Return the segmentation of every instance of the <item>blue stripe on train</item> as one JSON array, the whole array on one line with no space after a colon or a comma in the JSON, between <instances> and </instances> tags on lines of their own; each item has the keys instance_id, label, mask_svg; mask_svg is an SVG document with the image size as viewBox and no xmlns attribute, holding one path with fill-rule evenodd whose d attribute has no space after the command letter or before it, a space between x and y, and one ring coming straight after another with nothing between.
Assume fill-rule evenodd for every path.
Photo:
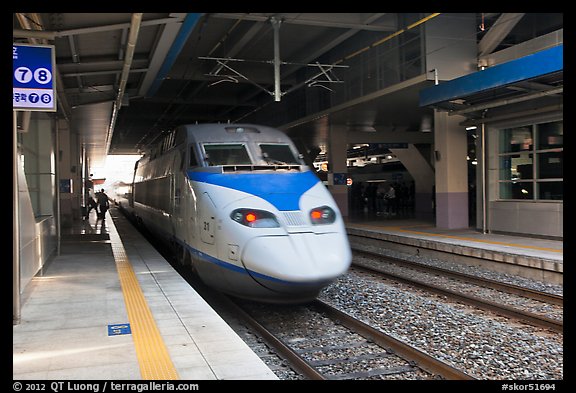
<instances>
[{"instance_id":1,"label":"blue stripe on train","mask_svg":"<svg viewBox=\"0 0 576 393\"><path fill-rule=\"evenodd\" d=\"M278 210L283 211L299 210L299 201L301 196L320 181L318 177L311 171L292 173L216 173L188 171L187 176L191 180L216 185L251 194L261 198L275 206Z\"/></svg>"},{"instance_id":2,"label":"blue stripe on train","mask_svg":"<svg viewBox=\"0 0 576 393\"><path fill-rule=\"evenodd\" d=\"M246 269L245 267L232 264L202 252L187 244L185 244L176 239L179 243L184 245L195 257L207 262L228 270L244 275L248 275L259 279L290 286L317 286L317 285L326 283L330 280L321 280L309 282L301 282L287 281L279 278L256 272L256 271Z\"/></svg>"}]
</instances>

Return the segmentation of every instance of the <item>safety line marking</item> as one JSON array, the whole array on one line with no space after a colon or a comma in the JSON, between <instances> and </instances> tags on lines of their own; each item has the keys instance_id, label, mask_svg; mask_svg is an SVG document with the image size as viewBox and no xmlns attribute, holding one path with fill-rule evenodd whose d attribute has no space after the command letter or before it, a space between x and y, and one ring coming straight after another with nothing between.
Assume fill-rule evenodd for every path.
<instances>
[{"instance_id":1,"label":"safety line marking","mask_svg":"<svg viewBox=\"0 0 576 393\"><path fill-rule=\"evenodd\" d=\"M563 250L554 249L550 248L518 244L487 240L483 239L476 239L450 235L416 231L404 229L400 227L391 227L388 229L396 230L400 232L439 237L451 238L453 239L470 241L479 243L483 243L513 247L522 248L533 249L542 251L546 251L562 253Z\"/></svg>"},{"instance_id":2,"label":"safety line marking","mask_svg":"<svg viewBox=\"0 0 576 393\"><path fill-rule=\"evenodd\" d=\"M118 271L131 329L140 368L142 379L147 380L175 380L180 378L173 364L165 344L151 312L124 248L120 237L113 223L109 228L109 232L113 254Z\"/></svg>"}]
</instances>

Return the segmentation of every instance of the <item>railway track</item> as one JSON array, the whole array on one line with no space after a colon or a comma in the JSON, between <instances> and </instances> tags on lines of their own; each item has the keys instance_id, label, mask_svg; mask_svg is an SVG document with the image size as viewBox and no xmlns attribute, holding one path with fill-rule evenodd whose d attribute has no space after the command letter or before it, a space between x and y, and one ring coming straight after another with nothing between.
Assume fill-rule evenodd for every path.
<instances>
[{"instance_id":1,"label":"railway track","mask_svg":"<svg viewBox=\"0 0 576 393\"><path fill-rule=\"evenodd\" d=\"M257 336L302 379L323 380L403 379L410 380L471 380L475 378L434 357L383 332L339 310L320 300L298 305L286 305L259 303L230 297L207 287L201 282L190 276L186 278L202 296L238 331L240 323L252 334Z\"/></svg>"},{"instance_id":2,"label":"railway track","mask_svg":"<svg viewBox=\"0 0 576 393\"><path fill-rule=\"evenodd\" d=\"M395 239L385 236L381 237L377 234L368 234L354 228L348 228L348 236L350 243L353 248L381 249L425 259L433 259L447 261L463 266L476 267L496 273L511 275L521 280L536 281L553 286L563 286L563 269L558 269L554 262L543 259L519 255L503 253L493 253L489 250L485 253L479 249L463 247L431 241L415 241Z\"/></svg>"},{"instance_id":3,"label":"railway track","mask_svg":"<svg viewBox=\"0 0 576 393\"><path fill-rule=\"evenodd\" d=\"M536 326L559 332L563 331L563 296L538 291L510 284L487 279L472 275L391 257L364 250L354 249L354 259L353 264L355 268L377 273L390 279L401 282L454 299L458 301ZM522 300L520 308L517 304L519 296ZM373 260L377 263L366 263L366 260ZM448 289L456 285L457 289ZM478 293L485 293L481 297ZM551 313L555 317L548 317ZM515 305L505 304L511 302Z\"/></svg>"},{"instance_id":4,"label":"railway track","mask_svg":"<svg viewBox=\"0 0 576 393\"><path fill-rule=\"evenodd\" d=\"M311 379L347 380L352 379L439 379L459 380L474 378L433 357L382 332L348 315L321 301L317 301L306 305L292 306L279 306L258 304L242 301L233 301L234 312L284 358L290 363L292 367L306 378ZM293 335L294 331L307 333Z\"/></svg>"}]
</instances>

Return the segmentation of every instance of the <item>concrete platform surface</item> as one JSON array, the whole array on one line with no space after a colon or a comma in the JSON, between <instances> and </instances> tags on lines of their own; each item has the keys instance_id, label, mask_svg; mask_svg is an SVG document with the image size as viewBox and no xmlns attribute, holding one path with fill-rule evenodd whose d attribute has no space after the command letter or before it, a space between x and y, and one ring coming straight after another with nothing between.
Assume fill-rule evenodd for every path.
<instances>
[{"instance_id":1,"label":"concrete platform surface","mask_svg":"<svg viewBox=\"0 0 576 393\"><path fill-rule=\"evenodd\" d=\"M224 380L235 379L273 380L278 378L232 329L131 225L116 209L112 209L105 220L97 220L94 211L90 218L79 223L62 235L61 251L28 286L23 296L20 324L13 326L13 380L142 380L147 379Z\"/></svg>"}]
</instances>

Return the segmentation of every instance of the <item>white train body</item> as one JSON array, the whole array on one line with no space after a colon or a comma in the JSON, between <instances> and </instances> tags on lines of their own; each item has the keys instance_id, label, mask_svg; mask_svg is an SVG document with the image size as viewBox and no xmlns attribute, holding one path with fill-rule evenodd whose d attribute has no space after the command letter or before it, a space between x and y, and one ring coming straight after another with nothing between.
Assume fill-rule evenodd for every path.
<instances>
[{"instance_id":1,"label":"white train body","mask_svg":"<svg viewBox=\"0 0 576 393\"><path fill-rule=\"evenodd\" d=\"M181 126L166 136L156 149L145 155L136 165L130 210L148 229L164 238L181 251L182 260L192 268L206 284L229 294L261 301L282 302L299 302L315 298L321 289L347 271L351 262L351 252L341 214L330 193L313 172L304 164L291 140L281 131L268 127L252 125L204 124Z\"/></svg>"}]
</instances>

